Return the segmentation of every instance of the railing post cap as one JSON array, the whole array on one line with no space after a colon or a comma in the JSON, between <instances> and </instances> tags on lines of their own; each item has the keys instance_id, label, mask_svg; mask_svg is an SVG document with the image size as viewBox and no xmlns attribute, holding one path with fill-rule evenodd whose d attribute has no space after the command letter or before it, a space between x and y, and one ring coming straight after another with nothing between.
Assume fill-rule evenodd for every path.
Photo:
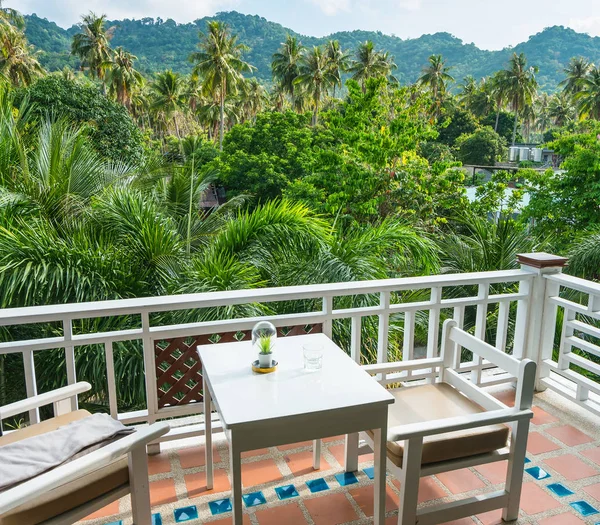
<instances>
[{"instance_id":1,"label":"railing post cap","mask_svg":"<svg viewBox=\"0 0 600 525\"><path fill-rule=\"evenodd\" d=\"M518 263L535 268L541 269L548 268L562 268L566 266L568 259L564 257L542 252L536 253L517 254L517 259Z\"/></svg>"}]
</instances>

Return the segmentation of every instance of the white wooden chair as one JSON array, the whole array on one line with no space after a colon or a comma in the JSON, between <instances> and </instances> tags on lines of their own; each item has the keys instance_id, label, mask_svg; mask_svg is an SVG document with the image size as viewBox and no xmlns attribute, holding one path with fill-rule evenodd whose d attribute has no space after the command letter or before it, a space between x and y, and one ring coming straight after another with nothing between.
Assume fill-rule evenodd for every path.
<instances>
[{"instance_id":1,"label":"white wooden chair","mask_svg":"<svg viewBox=\"0 0 600 525\"><path fill-rule=\"evenodd\" d=\"M157 423L150 426L139 427L136 432L70 462L66 463L32 479L0 493L0 525L32 525L40 523L47 525L64 525L71 524L127 494L131 494L133 521L135 525L147 525L151 523L151 515L146 445L170 430L166 423ZM54 418L0 436L0 446L54 430L73 421L89 417L90 413L84 410L71 410L71 398L90 389L89 383L82 382L0 407L0 425L2 420L46 405L54 404Z\"/></svg>"},{"instance_id":2,"label":"white wooden chair","mask_svg":"<svg viewBox=\"0 0 600 525\"><path fill-rule=\"evenodd\" d=\"M518 518L526 449L534 388L536 364L529 360L518 360L458 328L455 321L449 320L444 323L441 354L439 358L408 361L364 366L365 370L373 375L402 371L431 369L434 377L428 384L402 387L393 392L397 401L390 407L388 425L388 467L401 483L398 525L434 525L501 508L503 520L509 521ZM505 489L440 505L417 509L419 482L420 477L508 459L508 469ZM458 344L517 378L515 408L508 407L462 376L453 368ZM367 442L373 447L372 435L366 434Z\"/></svg>"}]
</instances>

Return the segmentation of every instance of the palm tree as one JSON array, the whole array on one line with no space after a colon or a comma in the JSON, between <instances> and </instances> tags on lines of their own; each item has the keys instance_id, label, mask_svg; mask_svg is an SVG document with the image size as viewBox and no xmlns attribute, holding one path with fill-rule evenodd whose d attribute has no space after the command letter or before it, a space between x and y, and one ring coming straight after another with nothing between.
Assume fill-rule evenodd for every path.
<instances>
[{"instance_id":1,"label":"palm tree","mask_svg":"<svg viewBox=\"0 0 600 525\"><path fill-rule=\"evenodd\" d=\"M492 78L483 78L478 86L478 88L472 97L470 109L477 117L484 117L496 110L497 102L494 95ZM497 130L497 123L496 128Z\"/></svg>"},{"instance_id":2,"label":"palm tree","mask_svg":"<svg viewBox=\"0 0 600 525\"><path fill-rule=\"evenodd\" d=\"M458 98L460 103L467 109L471 109L474 100L477 94L481 90L475 79L472 75L469 75L463 79L463 83L459 85L460 91Z\"/></svg>"},{"instance_id":3,"label":"palm tree","mask_svg":"<svg viewBox=\"0 0 600 525\"><path fill-rule=\"evenodd\" d=\"M268 96L266 89L256 78L251 78L242 82L242 85L238 99L244 119L255 121L257 114L261 112L267 104Z\"/></svg>"},{"instance_id":4,"label":"palm tree","mask_svg":"<svg viewBox=\"0 0 600 525\"><path fill-rule=\"evenodd\" d=\"M383 53L376 50L372 41L367 41L358 45L355 57L348 69L352 74L353 79L359 82L364 92L366 87L366 81L371 78L385 77L388 78L397 67L392 58L388 53Z\"/></svg>"},{"instance_id":5,"label":"palm tree","mask_svg":"<svg viewBox=\"0 0 600 525\"><path fill-rule=\"evenodd\" d=\"M441 55L433 55L429 57L429 66L424 67L422 73L417 82L422 86L428 87L431 92L436 108L435 113L437 119L440 116L443 99L447 89L447 82L454 82L454 78L449 73L451 67L447 66L445 61Z\"/></svg>"},{"instance_id":6,"label":"palm tree","mask_svg":"<svg viewBox=\"0 0 600 525\"><path fill-rule=\"evenodd\" d=\"M592 67L587 76L581 80L581 90L577 93L573 97L579 111L580 118L587 117L596 120L600 120L600 67Z\"/></svg>"},{"instance_id":7,"label":"palm tree","mask_svg":"<svg viewBox=\"0 0 600 525\"><path fill-rule=\"evenodd\" d=\"M322 97L326 94L327 90L336 83L336 77L329 64L328 57L321 47L314 46L303 58L300 67L300 75L296 78L295 83L302 87L309 95L312 101L313 111L312 125L316 126L318 122L318 116Z\"/></svg>"},{"instance_id":8,"label":"palm tree","mask_svg":"<svg viewBox=\"0 0 600 525\"><path fill-rule=\"evenodd\" d=\"M287 34L286 42L282 43L280 49L274 54L271 66L273 79L277 82L280 87L282 92L289 94L292 100L292 106L295 106L295 81L299 74L300 65L301 59L306 49L297 38Z\"/></svg>"},{"instance_id":9,"label":"palm tree","mask_svg":"<svg viewBox=\"0 0 600 525\"><path fill-rule=\"evenodd\" d=\"M329 40L325 47L328 60L333 73L336 78L336 81L333 86L333 96L335 99L335 93L336 87L342 87L342 73L348 70L350 61L349 54L343 51L338 40Z\"/></svg>"},{"instance_id":10,"label":"palm tree","mask_svg":"<svg viewBox=\"0 0 600 525\"><path fill-rule=\"evenodd\" d=\"M31 84L34 79L41 76L46 72L37 59L39 53L28 43L24 34L14 26L10 25L0 30L0 74L3 74L10 81L13 86L27 86Z\"/></svg>"},{"instance_id":11,"label":"palm tree","mask_svg":"<svg viewBox=\"0 0 600 525\"><path fill-rule=\"evenodd\" d=\"M498 131L500 116L502 110L506 103L506 94L504 91L502 83L502 72L498 71L489 80L490 92L493 97L495 101L496 117L494 131Z\"/></svg>"},{"instance_id":12,"label":"palm tree","mask_svg":"<svg viewBox=\"0 0 600 525\"><path fill-rule=\"evenodd\" d=\"M92 77L104 81L106 72L112 61L112 55L110 43L116 27L106 28L106 15L98 16L91 11L89 14L82 17L81 31L73 36L71 48L71 53L79 57L81 61L82 70L87 67Z\"/></svg>"},{"instance_id":13,"label":"palm tree","mask_svg":"<svg viewBox=\"0 0 600 525\"><path fill-rule=\"evenodd\" d=\"M142 76L134 67L134 63L137 57L126 51L121 47L115 48L113 62L107 78L110 93L115 97L117 101L128 108L130 107L131 95L134 88L142 82Z\"/></svg>"},{"instance_id":14,"label":"palm tree","mask_svg":"<svg viewBox=\"0 0 600 525\"><path fill-rule=\"evenodd\" d=\"M231 34L227 26L217 21L210 21L208 25L208 33L200 36L199 51L192 53L189 58L191 62L195 63L194 73L202 78L205 92L219 100L220 112L219 146L221 150L223 145L225 110L225 100L228 94L236 94L241 81L243 72L251 72L254 68L242 59L242 53L248 50L247 46L237 43L237 36Z\"/></svg>"},{"instance_id":15,"label":"palm tree","mask_svg":"<svg viewBox=\"0 0 600 525\"><path fill-rule=\"evenodd\" d=\"M563 70L567 77L558 85L563 87L563 92L572 97L582 90L582 82L589 73L593 67L593 64L583 57L572 57L568 66Z\"/></svg>"},{"instance_id":16,"label":"palm tree","mask_svg":"<svg viewBox=\"0 0 600 525\"><path fill-rule=\"evenodd\" d=\"M171 121L174 123L175 132L177 137L181 139L177 117L178 113L182 111L185 106L184 92L185 88L185 78L181 75L170 70L157 74L155 79L150 85L150 90L152 97L150 105L150 109L156 113L166 124Z\"/></svg>"},{"instance_id":17,"label":"palm tree","mask_svg":"<svg viewBox=\"0 0 600 525\"><path fill-rule=\"evenodd\" d=\"M536 67L527 67L527 60L523 52L518 56L515 52L509 62L509 67L499 72L499 88L511 105L512 109L515 114L512 142L513 146L516 141L517 128L520 114L524 111L526 107L532 104L536 94L538 85L535 75L538 71Z\"/></svg>"},{"instance_id":18,"label":"palm tree","mask_svg":"<svg viewBox=\"0 0 600 525\"><path fill-rule=\"evenodd\" d=\"M556 126L561 127L573 122L577 116L577 111L575 106L573 105L572 98L563 92L552 96L548 104L547 112L548 116Z\"/></svg>"}]
</instances>

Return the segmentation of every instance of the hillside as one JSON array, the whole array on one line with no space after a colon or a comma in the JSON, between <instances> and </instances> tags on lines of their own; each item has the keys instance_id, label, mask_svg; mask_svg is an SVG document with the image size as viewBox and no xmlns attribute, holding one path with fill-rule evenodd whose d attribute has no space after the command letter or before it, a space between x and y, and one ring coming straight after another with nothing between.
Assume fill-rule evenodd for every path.
<instances>
[{"instance_id":1,"label":"hillside","mask_svg":"<svg viewBox=\"0 0 600 525\"><path fill-rule=\"evenodd\" d=\"M512 52L525 52L531 64L539 67L538 81L544 90L553 91L562 79L563 69L571 57L581 55L593 61L600 59L600 39L559 26L548 28L515 47L497 51L482 50L447 33L438 33L405 40L378 32L358 31L334 33L325 39L298 35L291 30L258 16L245 15L236 12L218 13L215 18L227 23L251 49L247 56L248 61L258 68L256 76L267 83L271 78L270 67L271 57L288 33L297 35L306 46L323 44L328 38L338 39L344 48L354 49L360 41L373 40L378 48L390 51L398 66L397 77L403 82L413 82L417 77L430 54L442 54L454 68L451 73L458 81L470 73L477 78L491 74L504 66ZM186 59L194 49L198 40L198 31L204 29L209 18L204 18L188 24L178 24L171 20L146 18L141 20L126 20L109 22L116 28L112 46L122 46L139 57L139 69L146 74L170 68L187 74L192 68ZM31 43L42 51L41 60L44 66L51 70L61 69L65 65L77 66L77 60L69 55L70 41L78 27L64 29L45 19L31 15L26 17L27 23L26 33Z\"/></svg>"}]
</instances>

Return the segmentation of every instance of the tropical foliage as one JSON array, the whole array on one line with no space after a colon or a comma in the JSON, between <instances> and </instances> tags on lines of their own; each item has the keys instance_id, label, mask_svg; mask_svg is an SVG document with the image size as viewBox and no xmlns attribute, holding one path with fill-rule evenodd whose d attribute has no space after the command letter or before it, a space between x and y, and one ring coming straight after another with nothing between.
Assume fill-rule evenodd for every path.
<instances>
[{"instance_id":1,"label":"tropical foliage","mask_svg":"<svg viewBox=\"0 0 600 525\"><path fill-rule=\"evenodd\" d=\"M543 93L535 63L517 52L487 76L464 76L451 54L418 55L421 76L410 78L378 38L316 41L277 32L277 44L266 62L245 44L248 36L217 20L194 27L194 49L186 54L188 70L165 66L151 74L142 54L118 40L120 27L90 12L71 34L72 67L46 75L26 39L17 13L1 12L0 23L0 301L3 308L82 301L411 276L433 273L495 270L515 267L515 253L545 249L573 255L572 272L598 279L600 174L597 160L600 155L600 74L597 66L576 58L567 66L561 93ZM534 164L499 172L484 182L462 165L490 165L506 160L508 142L545 139L565 173ZM139 344L117 343L115 353L119 404L130 409L144 400L143 361ZM161 322L209 321L226 317L285 313L299 304L286 303L161 314ZM78 376L96 385L91 400L106 408L106 374L102 348L88 346L77 351ZM0 358L0 402L22 396L22 371L15 354ZM38 381L42 391L64 382L64 353L43 351ZM76 331L135 328L137 320L125 317L80 321ZM56 336L61 330L52 325L2 329L2 339ZM377 321L364 319L364 353L376 354ZM403 317L391 316L390 350L401 353ZM148 21L139 23L161 35L168 29L180 31L176 23ZM346 297L340 308L373 304L374 297ZM333 335L341 342L349 342L349 325L336 322ZM257 75L267 64L269 80ZM417 319L417 339L424 335ZM422 301L417 292L406 300ZM476 187L469 199L467 185Z\"/></svg>"}]
</instances>

